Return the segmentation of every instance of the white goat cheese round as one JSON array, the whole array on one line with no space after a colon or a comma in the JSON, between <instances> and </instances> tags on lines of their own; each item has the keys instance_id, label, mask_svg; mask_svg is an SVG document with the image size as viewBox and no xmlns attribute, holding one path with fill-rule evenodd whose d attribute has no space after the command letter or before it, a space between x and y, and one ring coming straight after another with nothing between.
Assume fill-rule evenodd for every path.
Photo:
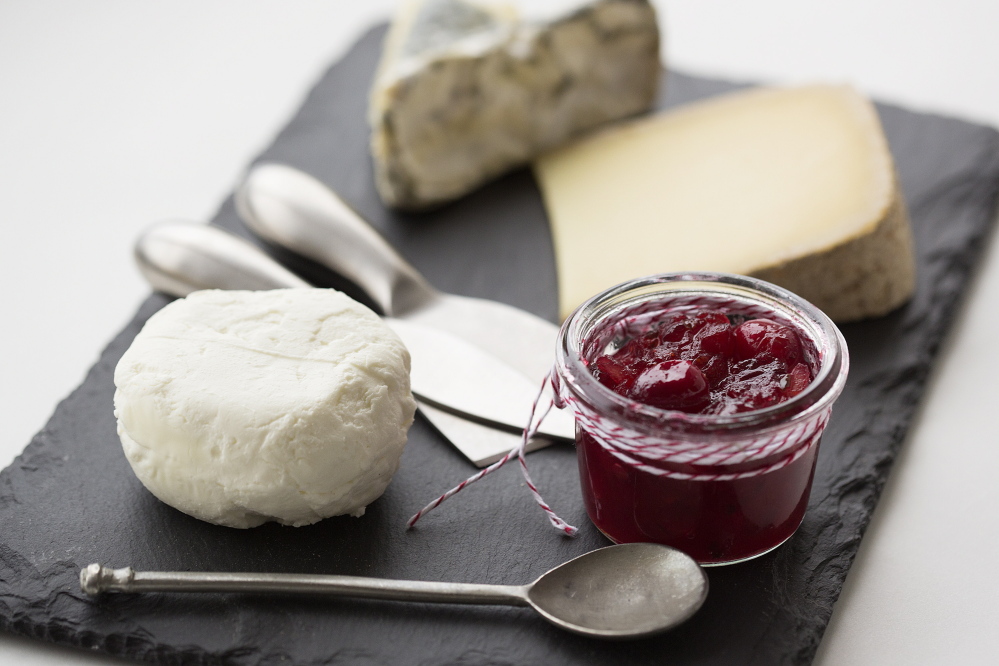
<instances>
[{"instance_id":1,"label":"white goat cheese round","mask_svg":"<svg viewBox=\"0 0 999 666\"><path fill-rule=\"evenodd\" d=\"M199 291L168 305L150 318L115 368L115 413L124 452L140 482L160 500L190 515L217 524L246 529L270 521L300 527L337 514L362 515L367 505L383 493L398 466L415 410L409 382L410 357L402 342L372 311L335 290L301 288L269 291Z\"/></svg>"}]
</instances>

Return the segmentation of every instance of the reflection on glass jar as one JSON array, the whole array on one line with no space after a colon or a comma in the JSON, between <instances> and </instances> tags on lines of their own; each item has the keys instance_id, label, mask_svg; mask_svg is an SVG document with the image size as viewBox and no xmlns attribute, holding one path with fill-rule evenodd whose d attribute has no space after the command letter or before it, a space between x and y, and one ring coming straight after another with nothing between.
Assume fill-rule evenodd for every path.
<instances>
[{"instance_id":1,"label":"reflection on glass jar","mask_svg":"<svg viewBox=\"0 0 999 666\"><path fill-rule=\"evenodd\" d=\"M727 564L758 556L785 542L800 525L806 509L821 435L846 378L849 357L841 334L823 313L790 293L757 279L721 274L691 273L655 276L620 285L591 299L577 310L562 327L553 379L560 399L574 411L577 421L577 452L586 509L593 523L615 543L652 541L680 548L703 564ZM802 342L804 360L814 377L807 388L783 401L762 409L726 414L694 414L652 407L613 391L596 379L591 369L596 359L621 348L637 336L646 335L663 317L706 310L725 312L734 321L764 318L795 329Z\"/></svg>"}]
</instances>

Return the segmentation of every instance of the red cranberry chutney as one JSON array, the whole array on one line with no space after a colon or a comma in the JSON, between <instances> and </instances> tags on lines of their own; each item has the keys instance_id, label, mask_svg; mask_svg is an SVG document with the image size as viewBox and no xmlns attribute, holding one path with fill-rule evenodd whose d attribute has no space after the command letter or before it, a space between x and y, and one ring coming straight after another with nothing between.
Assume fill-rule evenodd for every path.
<instances>
[{"instance_id":1,"label":"red cranberry chutney","mask_svg":"<svg viewBox=\"0 0 999 666\"><path fill-rule=\"evenodd\" d=\"M737 323L725 313L715 310L667 313L655 328L631 339L615 353L598 357L590 369L601 383L621 395L657 408L692 413L723 415L765 408L786 400L804 390L814 377L805 361L802 342L795 330L768 319L751 319Z\"/></svg>"},{"instance_id":2,"label":"red cranberry chutney","mask_svg":"<svg viewBox=\"0 0 999 666\"><path fill-rule=\"evenodd\" d=\"M818 436L772 458L754 461L748 474L703 475L706 468L644 459L637 461L601 445L586 430L578 429L577 445L585 505L594 524L615 543L653 541L680 548L705 565L744 560L771 550L792 535L803 518L815 464ZM657 408L704 415L728 415L766 408L790 399L808 387L814 376L804 342L793 328L766 318L751 318L718 309L702 308L662 314L654 325L620 342L615 350L597 356L586 365L601 384L624 397Z\"/></svg>"}]
</instances>

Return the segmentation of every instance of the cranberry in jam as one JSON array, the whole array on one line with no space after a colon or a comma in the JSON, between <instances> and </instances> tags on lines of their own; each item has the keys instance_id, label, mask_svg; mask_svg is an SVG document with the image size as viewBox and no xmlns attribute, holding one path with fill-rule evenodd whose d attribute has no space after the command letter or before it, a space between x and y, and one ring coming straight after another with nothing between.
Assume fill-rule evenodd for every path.
<instances>
[{"instance_id":1,"label":"cranberry in jam","mask_svg":"<svg viewBox=\"0 0 999 666\"><path fill-rule=\"evenodd\" d=\"M730 414L769 407L800 393L812 380L812 370L805 364L803 345L797 333L792 328L764 318L751 319L736 324L723 312L714 310L667 313L653 328L629 340L616 352L598 357L592 365L593 374L608 388L635 401L662 409L705 414Z\"/></svg>"},{"instance_id":2,"label":"cranberry in jam","mask_svg":"<svg viewBox=\"0 0 999 666\"><path fill-rule=\"evenodd\" d=\"M556 369L564 388L559 391L577 411L577 451L586 511L598 529L615 542L657 542L679 548L703 564L733 563L765 553L789 538L802 521L808 501L821 432L845 379L848 362L842 336L821 312L791 294L759 280L715 274L682 274L651 277L615 288L591 300L575 313L563 330Z\"/></svg>"}]
</instances>

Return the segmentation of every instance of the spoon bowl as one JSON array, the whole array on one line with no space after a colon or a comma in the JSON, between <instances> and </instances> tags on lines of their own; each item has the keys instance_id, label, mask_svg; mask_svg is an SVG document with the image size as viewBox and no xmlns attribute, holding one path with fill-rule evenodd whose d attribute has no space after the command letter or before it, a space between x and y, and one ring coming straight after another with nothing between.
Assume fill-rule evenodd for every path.
<instances>
[{"instance_id":1,"label":"spoon bowl","mask_svg":"<svg viewBox=\"0 0 999 666\"><path fill-rule=\"evenodd\" d=\"M704 571L692 558L678 550L656 544L634 543L608 547L589 552L555 568L540 577L529 587L528 598L535 610L555 625L576 633L605 638L636 638L654 634L679 625L690 617L700 608L707 596L708 582Z\"/></svg>"}]
</instances>

